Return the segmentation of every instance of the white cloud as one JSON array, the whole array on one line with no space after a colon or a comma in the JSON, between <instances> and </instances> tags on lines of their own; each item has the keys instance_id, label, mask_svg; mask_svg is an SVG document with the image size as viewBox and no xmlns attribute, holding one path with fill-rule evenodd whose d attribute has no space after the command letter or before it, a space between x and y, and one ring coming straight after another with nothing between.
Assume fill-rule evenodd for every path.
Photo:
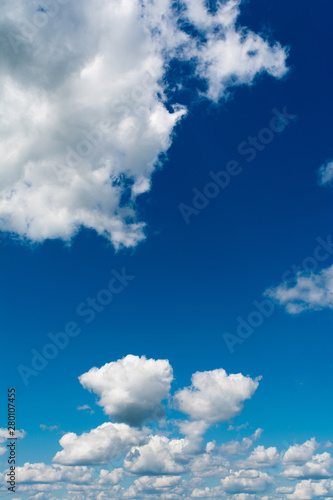
<instances>
[{"instance_id":1,"label":"white cloud","mask_svg":"<svg viewBox=\"0 0 333 500\"><path fill-rule=\"evenodd\" d=\"M279 487L277 488L276 489L276 493L281 493L283 494L288 493L292 493L294 489L294 487Z\"/></svg>"},{"instance_id":2,"label":"white cloud","mask_svg":"<svg viewBox=\"0 0 333 500\"><path fill-rule=\"evenodd\" d=\"M293 493L286 496L290 500L311 500L317 498L325 498L333 495L333 481L329 480L314 481L310 480L304 480L297 484Z\"/></svg>"},{"instance_id":3,"label":"white cloud","mask_svg":"<svg viewBox=\"0 0 333 500\"><path fill-rule=\"evenodd\" d=\"M223 455L231 456L244 455L252 446L254 441L260 438L263 431L263 429L258 428L252 436L243 438L241 441L236 440L232 440L217 446L213 443L208 443L211 449L215 448L217 452L221 453Z\"/></svg>"},{"instance_id":4,"label":"white cloud","mask_svg":"<svg viewBox=\"0 0 333 500\"><path fill-rule=\"evenodd\" d=\"M319 454L314 455L311 459L302 465L291 465L281 474L289 479L313 479L328 478L333 475L332 470L333 461L331 455L326 452L325 453Z\"/></svg>"},{"instance_id":5,"label":"white cloud","mask_svg":"<svg viewBox=\"0 0 333 500\"><path fill-rule=\"evenodd\" d=\"M290 446L283 456L283 462L287 464L292 463L297 465L301 465L311 459L315 451L320 445L317 443L314 437L300 445L296 444L297 445Z\"/></svg>"},{"instance_id":6,"label":"white cloud","mask_svg":"<svg viewBox=\"0 0 333 500\"><path fill-rule=\"evenodd\" d=\"M141 357L129 355L117 361L106 364L99 369L95 367L79 377L82 385L100 396L99 405L103 407L106 414L118 421L134 425L139 425L147 419L155 419L161 417L165 412L160 402L169 397L170 384L173 379L172 368L167 360L161 360L147 359L143 356Z\"/></svg>"},{"instance_id":7,"label":"white cloud","mask_svg":"<svg viewBox=\"0 0 333 500\"><path fill-rule=\"evenodd\" d=\"M8 449L6 446L2 446L2 444L6 442L8 438L12 438L15 437L19 439L21 439L25 437L27 433L23 430L19 431L18 430L14 431L10 431L15 433L13 437L9 434L9 430L5 428L0 428L0 456L1 456L6 453Z\"/></svg>"},{"instance_id":8,"label":"white cloud","mask_svg":"<svg viewBox=\"0 0 333 500\"><path fill-rule=\"evenodd\" d=\"M154 494L162 495L164 492L168 493L170 489L179 483L181 479L181 476L159 476L155 477L147 476L142 476L134 481L134 483L126 492L124 496L127 497L135 497L136 499L137 495Z\"/></svg>"},{"instance_id":9,"label":"white cloud","mask_svg":"<svg viewBox=\"0 0 333 500\"><path fill-rule=\"evenodd\" d=\"M246 437L242 439L242 441L233 440L226 443L222 443L219 447L219 450L224 454L228 456L244 455L252 446L253 442L252 439Z\"/></svg>"},{"instance_id":10,"label":"white cloud","mask_svg":"<svg viewBox=\"0 0 333 500\"><path fill-rule=\"evenodd\" d=\"M232 500L255 500L255 495L245 493L242 493L238 494L232 495Z\"/></svg>"},{"instance_id":11,"label":"white cloud","mask_svg":"<svg viewBox=\"0 0 333 500\"><path fill-rule=\"evenodd\" d=\"M245 400L251 398L258 386L260 378L252 379L241 374L235 374L227 375L226 371L222 369L212 370L213 371L197 372L192 375L192 385L188 388L180 390L175 394L175 399L181 411L196 419L204 419L210 422L220 422L228 420L241 412Z\"/></svg>"},{"instance_id":12,"label":"white cloud","mask_svg":"<svg viewBox=\"0 0 333 500\"><path fill-rule=\"evenodd\" d=\"M318 171L318 175L319 179L318 178L319 185L322 185L331 184L333 180L333 160L329 161L328 161L320 167Z\"/></svg>"},{"instance_id":13,"label":"white cloud","mask_svg":"<svg viewBox=\"0 0 333 500\"><path fill-rule=\"evenodd\" d=\"M285 306L287 311L291 314L297 314L309 309L318 310L325 308L333 308L333 265L317 273L312 272L308 275L298 273L295 279L295 283L289 284L285 282L277 286L266 290L265 294L277 300L281 305Z\"/></svg>"},{"instance_id":14,"label":"white cloud","mask_svg":"<svg viewBox=\"0 0 333 500\"><path fill-rule=\"evenodd\" d=\"M223 492L221 488L222 487L216 487L212 488L206 487L204 489L196 488L192 491L191 496L193 498L224 498Z\"/></svg>"},{"instance_id":15,"label":"white cloud","mask_svg":"<svg viewBox=\"0 0 333 500\"><path fill-rule=\"evenodd\" d=\"M230 431L234 430L238 432L243 429L247 428L249 425L249 423L247 422L238 426L235 426L232 424L229 425L227 430Z\"/></svg>"},{"instance_id":16,"label":"white cloud","mask_svg":"<svg viewBox=\"0 0 333 500\"><path fill-rule=\"evenodd\" d=\"M40 424L40 428L44 430L55 431L53 430L58 430L59 426L57 425L48 426L44 424Z\"/></svg>"},{"instance_id":17,"label":"white cloud","mask_svg":"<svg viewBox=\"0 0 333 500\"><path fill-rule=\"evenodd\" d=\"M55 484L38 483L28 484L24 484L18 483L16 488L19 493L24 493L25 495L29 495L28 500L58 500L50 493L61 489L63 485Z\"/></svg>"},{"instance_id":18,"label":"white cloud","mask_svg":"<svg viewBox=\"0 0 333 500\"><path fill-rule=\"evenodd\" d=\"M105 469L100 470L100 475L99 484L116 484L123 480L124 472L122 468L116 468L118 469L113 469L111 472Z\"/></svg>"},{"instance_id":19,"label":"white cloud","mask_svg":"<svg viewBox=\"0 0 333 500\"><path fill-rule=\"evenodd\" d=\"M328 499L330 494L329 482L302 481L297 486L285 486L286 480L323 479L332 477L332 459L329 453L315 454L317 449L332 445L328 441L320 444L313 438L299 445L292 446L280 457L276 447L257 446L253 451L249 451L262 432L260 428L248 437L217 445L213 439L215 416L215 408L211 409L214 393L217 406L221 405L220 396L221 387L227 405L238 408L246 396L255 391L259 381L239 374L227 376L223 369L210 372L196 373L193 377L193 388L200 393L208 418L189 420L166 419L142 428L124 423L108 422L80 435L68 432L60 440L61 450L55 455L52 466L43 463L27 464L18 469L21 492L30 496L42 494L51 500L53 488L63 488L59 495L78 500L89 498L101 500L126 498L143 499L179 500L186 498L223 498L233 500L271 499L282 500L278 495L284 495L292 500L306 498L320 498L319 491L324 491L323 497ZM90 380L102 399L105 395L103 391L109 386L113 392L118 385L122 401L125 393L129 394L128 400L132 401L134 378L138 381L137 391L143 386L152 394L151 379L163 379L162 373L172 379L172 370L167 360L151 360L131 356L86 373L94 374ZM87 468L87 465L111 464L106 467ZM276 494L265 493L274 483ZM272 468L272 475L262 472L262 468ZM232 457L246 454L247 458L236 460ZM195 379L199 375L204 375L204 383ZM209 385L213 391L207 395L205 388ZM137 377L132 366L139 367ZM120 403L115 392L116 407ZM230 393L235 395L236 403L232 400ZM0 474L2 482L6 475ZM124 361L130 363L124 368Z\"/></svg>"},{"instance_id":20,"label":"white cloud","mask_svg":"<svg viewBox=\"0 0 333 500\"><path fill-rule=\"evenodd\" d=\"M59 442L63 449L54 456L54 462L66 465L78 465L103 464L108 463L115 459L120 457L130 449L132 445L137 445L145 441L146 431L133 428L125 424L112 423L108 422L88 432L78 436L74 433L68 433L63 436Z\"/></svg>"},{"instance_id":21,"label":"white cloud","mask_svg":"<svg viewBox=\"0 0 333 500\"><path fill-rule=\"evenodd\" d=\"M92 479L92 474L94 470L84 466L82 467L70 467L59 465L47 465L43 463L32 463L26 462L23 467L17 467L17 474L18 482L23 483L54 483L62 481L67 482L72 482L89 483Z\"/></svg>"},{"instance_id":22,"label":"white cloud","mask_svg":"<svg viewBox=\"0 0 333 500\"><path fill-rule=\"evenodd\" d=\"M197 477L222 477L226 476L229 472L229 463L226 458L214 453L209 452L207 453L200 454L193 459L191 463L190 468L192 474Z\"/></svg>"},{"instance_id":23,"label":"white cloud","mask_svg":"<svg viewBox=\"0 0 333 500\"><path fill-rule=\"evenodd\" d=\"M278 44L270 45L263 37L236 25L241 0L229 0L220 4L215 14L209 12L202 0L185 0L180 13L171 0L139 1L133 0L99 0L93 4L87 0L59 5L54 1L57 12L47 8L46 0L41 0L40 7L46 6L43 13L34 2L5 0L1 13L2 40L1 75L1 180L2 186L0 206L2 229L37 242L50 238L71 239L81 227L90 228L109 239L116 248L134 246L144 238L144 224L137 220L135 201L138 195L150 189L152 172L161 164L161 155L169 149L176 124L186 112L179 104L172 110L165 105L165 79L169 61L175 57L181 62L190 61L196 76L207 83L207 98L215 100L227 96L231 87L244 84L251 85L256 76L264 72L279 78L285 74L286 51ZM169 84L176 86L183 83L179 80ZM194 27L185 32L183 25Z\"/></svg>"},{"instance_id":24,"label":"white cloud","mask_svg":"<svg viewBox=\"0 0 333 500\"><path fill-rule=\"evenodd\" d=\"M276 466L280 462L280 457L276 447L272 447L266 448L263 446L257 446L252 452L248 458L242 461L237 462L236 464L239 468L246 469L250 468L255 469L267 468Z\"/></svg>"},{"instance_id":25,"label":"white cloud","mask_svg":"<svg viewBox=\"0 0 333 500\"><path fill-rule=\"evenodd\" d=\"M222 486L227 493L254 493L265 492L272 483L272 478L268 474L255 470L239 470L237 471L233 471L230 475L225 478L221 480Z\"/></svg>"},{"instance_id":26,"label":"white cloud","mask_svg":"<svg viewBox=\"0 0 333 500\"><path fill-rule=\"evenodd\" d=\"M126 457L124 465L127 470L134 474L147 475L179 474L184 472L189 459L186 455L189 442L187 439L173 439L169 440L166 436L155 435L150 437L149 442L143 446L133 447Z\"/></svg>"}]
</instances>

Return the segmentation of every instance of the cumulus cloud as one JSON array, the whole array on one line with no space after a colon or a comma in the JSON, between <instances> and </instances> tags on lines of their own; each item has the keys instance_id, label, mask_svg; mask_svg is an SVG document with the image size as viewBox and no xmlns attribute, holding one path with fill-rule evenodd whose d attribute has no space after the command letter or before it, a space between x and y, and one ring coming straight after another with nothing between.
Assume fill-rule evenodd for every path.
<instances>
[{"instance_id":1,"label":"cumulus cloud","mask_svg":"<svg viewBox=\"0 0 333 500\"><path fill-rule=\"evenodd\" d=\"M257 469L273 467L277 465L280 461L280 457L276 447L272 447L266 448L263 446L257 446L252 452L248 458L244 460L237 462L236 464L239 468L248 469Z\"/></svg>"},{"instance_id":2,"label":"cumulus cloud","mask_svg":"<svg viewBox=\"0 0 333 500\"><path fill-rule=\"evenodd\" d=\"M319 185L322 185L331 184L333 180L333 160L329 161L328 161L319 168L318 173L318 181Z\"/></svg>"},{"instance_id":3,"label":"cumulus cloud","mask_svg":"<svg viewBox=\"0 0 333 500\"><path fill-rule=\"evenodd\" d=\"M286 496L290 500L310 500L318 498L324 498L333 495L333 481L331 480L311 481L313 480L304 480L297 484L293 493Z\"/></svg>"},{"instance_id":4,"label":"cumulus cloud","mask_svg":"<svg viewBox=\"0 0 333 500\"><path fill-rule=\"evenodd\" d=\"M106 364L100 368L95 367L79 377L81 384L86 388L100 396L99 405L103 407L105 413L117 421L123 422L133 425L140 425L146 420L159 418L164 415L164 410L160 402L168 398L171 383L173 379L172 368L167 360L157 360L129 355L120 360Z\"/></svg>"},{"instance_id":5,"label":"cumulus cloud","mask_svg":"<svg viewBox=\"0 0 333 500\"><path fill-rule=\"evenodd\" d=\"M221 487L214 487L212 488L207 487L203 488L196 488L192 491L191 496L191 498L222 498L224 495Z\"/></svg>"},{"instance_id":6,"label":"cumulus cloud","mask_svg":"<svg viewBox=\"0 0 333 500\"><path fill-rule=\"evenodd\" d=\"M17 467L17 475L19 483L54 483L63 481L66 482L74 482L87 483L92 480L92 474L94 470L84 466L69 467L60 465L47 465L43 463L30 463L26 462L22 467Z\"/></svg>"},{"instance_id":7,"label":"cumulus cloud","mask_svg":"<svg viewBox=\"0 0 333 500\"><path fill-rule=\"evenodd\" d=\"M6 442L8 438L17 437L15 438L21 439L25 437L27 433L23 430L19 431L19 430L13 432L15 432L14 436L10 436L9 433L8 429L4 428L0 428L0 456L4 454L9 449L5 446L1 445Z\"/></svg>"},{"instance_id":8,"label":"cumulus cloud","mask_svg":"<svg viewBox=\"0 0 333 500\"><path fill-rule=\"evenodd\" d=\"M125 497L134 498L138 495L153 494L163 495L163 493L168 494L171 488L178 484L181 480L181 476L161 476L159 477L143 476L135 480L133 485L126 491L124 495Z\"/></svg>"},{"instance_id":9,"label":"cumulus cloud","mask_svg":"<svg viewBox=\"0 0 333 500\"><path fill-rule=\"evenodd\" d=\"M333 265L317 273L312 272L307 275L298 272L294 283L289 284L285 282L277 286L266 290L265 294L275 299L280 305L285 306L286 310L291 314L297 314L307 310L319 310L325 308L333 309Z\"/></svg>"},{"instance_id":10,"label":"cumulus cloud","mask_svg":"<svg viewBox=\"0 0 333 500\"><path fill-rule=\"evenodd\" d=\"M290 446L283 456L283 462L287 464L292 463L296 465L301 465L310 460L312 457L315 451L320 445L317 443L314 437L309 440L305 441L304 443L300 445L298 444Z\"/></svg>"},{"instance_id":11,"label":"cumulus cloud","mask_svg":"<svg viewBox=\"0 0 333 500\"><path fill-rule=\"evenodd\" d=\"M191 452L195 453L202 448L203 440L203 435L209 427L209 423L205 421L200 420L196 421L188 421L179 421L177 424L181 433L186 436L188 443L187 452Z\"/></svg>"},{"instance_id":12,"label":"cumulus cloud","mask_svg":"<svg viewBox=\"0 0 333 500\"><path fill-rule=\"evenodd\" d=\"M61 438L59 442L63 449L54 456L54 462L66 465L83 465L104 464L120 457L130 449L134 445L142 444L146 438L146 431L133 428L125 424L107 422L87 433L84 433L79 436L74 433L67 433Z\"/></svg>"},{"instance_id":13,"label":"cumulus cloud","mask_svg":"<svg viewBox=\"0 0 333 500\"><path fill-rule=\"evenodd\" d=\"M191 473L196 477L223 477L229 474L229 463L227 459L219 454L218 453L214 453L215 449L208 449L206 453L198 454L192 461L190 467Z\"/></svg>"},{"instance_id":14,"label":"cumulus cloud","mask_svg":"<svg viewBox=\"0 0 333 500\"><path fill-rule=\"evenodd\" d=\"M256 470L240 470L236 471L233 471L230 475L223 479L221 479L222 486L224 490L228 493L254 493L265 492L270 485L271 485L273 481L271 477L267 474Z\"/></svg>"},{"instance_id":15,"label":"cumulus cloud","mask_svg":"<svg viewBox=\"0 0 333 500\"><path fill-rule=\"evenodd\" d=\"M243 438L241 441L235 440L230 441L222 444L217 449L223 454L230 456L244 455L252 446L254 441L258 439L262 435L263 430L259 428L255 432L252 436Z\"/></svg>"},{"instance_id":16,"label":"cumulus cloud","mask_svg":"<svg viewBox=\"0 0 333 500\"><path fill-rule=\"evenodd\" d=\"M132 473L136 474L145 475L179 474L185 471L185 466L188 462L187 449L189 443L187 439L170 439L165 436L153 435L147 444L139 447L133 447L126 457L124 464L125 468Z\"/></svg>"},{"instance_id":17,"label":"cumulus cloud","mask_svg":"<svg viewBox=\"0 0 333 500\"><path fill-rule=\"evenodd\" d=\"M116 248L134 246L145 237L143 221L138 220L135 201L139 195L150 190L152 173L162 164L162 158L170 146L176 125L187 112L181 104L168 105L165 90L182 84L181 79L169 82L167 70L172 59L189 64L195 77L206 85L205 97L214 101L227 97L231 87L238 85L252 85L257 75L265 72L280 79L286 72L286 51L277 43L271 44L263 37L237 24L241 0L229 0L218 4L216 12L209 11L202 0L184 0L181 10L170 0L141 1L131 0L98 0L93 4L87 0L77 2L49 2L42 0L37 4L20 0L4 0L1 12L1 63L1 146L1 229L39 243L48 238L60 238L68 242L81 227L90 228L109 239Z\"/></svg>"},{"instance_id":18,"label":"cumulus cloud","mask_svg":"<svg viewBox=\"0 0 333 500\"><path fill-rule=\"evenodd\" d=\"M204 419L210 422L223 422L237 415L241 412L245 400L251 398L259 384L260 377L253 380L240 374L235 374L227 375L226 371L222 369L212 370L213 371L197 372L192 375L192 386L178 391L174 396L175 400L178 404L180 411L196 419Z\"/></svg>"},{"instance_id":19,"label":"cumulus cloud","mask_svg":"<svg viewBox=\"0 0 333 500\"><path fill-rule=\"evenodd\" d=\"M145 427L125 423L108 422L80 435L67 432L60 440L61 450L54 456L53 465L27 463L18 469L20 493L32 497L41 494L50 500L53 489L58 490L61 497L77 499L94 498L101 500L122 498L176 500L183 498L227 498L233 500L282 499L266 492L276 482L276 494L292 499L320 498L319 491L324 492L323 497L329 496L328 478L332 476L332 459L329 453L316 454L316 449L331 446L330 442L319 444L314 437L303 443L290 446L285 453L280 455L276 447L257 446L251 451L253 444L261 435L262 429L257 429L251 436L217 445L215 440L211 440L215 422L219 422L221 418L216 419L216 408L222 408L221 400L225 402L223 412L228 413L238 411L247 397L254 393L259 382L243 375L227 375L223 369L210 372L195 373L192 379L192 387L180 391L200 392L198 397L205 412L205 418L199 418L192 408L196 408L197 401L189 403L193 419L153 421ZM138 382L137 391L143 385L151 395L149 401L160 404L163 390L168 395L173 372L168 360L148 360L143 357L130 356L86 373L87 378L82 385L91 388L104 399L103 405L113 416L123 414L124 408L123 401L132 404L135 391L134 379ZM297 486L285 486L286 480L313 480L309 482L301 481ZM151 408L143 391L141 397L145 408ZM266 473L263 468L272 468L272 476ZM233 458L244 454L249 455L242 460ZM87 467L103 464L108 466L92 468Z\"/></svg>"},{"instance_id":20,"label":"cumulus cloud","mask_svg":"<svg viewBox=\"0 0 333 500\"><path fill-rule=\"evenodd\" d=\"M325 453L319 454L314 455L311 459L302 465L291 465L285 469L282 475L290 479L313 479L328 478L333 475L332 470L333 461L331 455L326 452Z\"/></svg>"},{"instance_id":21,"label":"cumulus cloud","mask_svg":"<svg viewBox=\"0 0 333 500\"><path fill-rule=\"evenodd\" d=\"M123 480L124 474L124 472L122 468L116 468L111 471L111 472L105 469L101 469L100 474L99 484L116 484Z\"/></svg>"}]
</instances>

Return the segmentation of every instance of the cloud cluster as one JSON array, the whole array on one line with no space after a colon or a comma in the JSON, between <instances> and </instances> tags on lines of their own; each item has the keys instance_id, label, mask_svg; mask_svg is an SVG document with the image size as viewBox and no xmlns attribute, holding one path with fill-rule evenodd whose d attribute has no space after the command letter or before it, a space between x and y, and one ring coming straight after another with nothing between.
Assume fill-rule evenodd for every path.
<instances>
[{"instance_id":1,"label":"cloud cluster","mask_svg":"<svg viewBox=\"0 0 333 500\"><path fill-rule=\"evenodd\" d=\"M313 480L304 480L297 484L293 493L286 496L288 500L309 500L327 498L328 500L332 497L333 493L333 481L331 480L311 481Z\"/></svg>"},{"instance_id":2,"label":"cloud cluster","mask_svg":"<svg viewBox=\"0 0 333 500\"><path fill-rule=\"evenodd\" d=\"M1 40L0 75L1 118L0 173L2 189L0 193L1 229L39 243L48 238L60 238L68 242L82 226L92 229L112 242L115 248L134 246L145 237L144 224L138 220L135 201L140 194L150 191L152 173L162 164L162 158L170 147L176 125L187 112L181 104L167 102L165 90L184 85L181 77L168 81L168 66L175 60L190 67L193 75L206 86L205 96L214 101L227 97L232 86L253 83L256 76L264 72L279 78L286 73L286 51L278 44L271 44L261 36L237 24L241 0L230 0L217 4L216 12L210 11L202 0L185 0L178 9L171 0L138 1L134 0L98 0L93 4L87 0L78 3L56 0L42 0L38 4L21 0L4 0L0 17Z\"/></svg>"},{"instance_id":3,"label":"cloud cluster","mask_svg":"<svg viewBox=\"0 0 333 500\"><path fill-rule=\"evenodd\" d=\"M125 468L132 473L145 475L152 474L178 474L184 472L195 455L202 450L204 434L212 423L225 420L239 413L243 406L245 400L251 398L259 383L259 379L254 380L241 374L229 375L222 369L195 373L192 378L193 387L180 390L173 397L184 413L190 414L194 421L182 420L177 422L178 431L186 437L169 439L168 436L148 434L148 429L139 427L145 422L158 421L165 412L161 404L163 400L171 400L170 389L173 378L173 370L168 360L156 360L132 355L128 355L120 360L106 364L100 368L95 367L79 377L81 385L101 397L97 404L103 407L105 413L118 423L106 423L80 436L73 433L66 433L59 442L63 449L55 455L54 462L66 465L105 464L127 453L124 463ZM199 405L204 411L195 411ZM192 399L188 404L188 392ZM249 438L248 448L253 444ZM186 403L181 402L186 398Z\"/></svg>"},{"instance_id":4,"label":"cloud cluster","mask_svg":"<svg viewBox=\"0 0 333 500\"><path fill-rule=\"evenodd\" d=\"M229 421L224 430L237 433L237 438L227 442L220 442L221 434L217 433L218 439L211 440L214 432L218 430L218 424L239 413L246 399L252 398L260 381L238 373L229 375L222 369L195 373L192 377L192 386L177 391L173 400L169 390L173 377L172 368L168 360L157 360L129 355L124 358L90 370L79 378L82 385L100 396L100 402L107 414L118 422L107 422L80 435L70 432L63 435L59 442L62 449L54 456L52 465L41 463L27 463L17 469L19 498L56 500L56 496L78 500L94 499L101 500L146 499L179 500L186 498L200 498L230 500L311 500L317 498L328 498L332 494L333 460L329 452L318 453L321 448L327 450L333 445L329 441L319 444L315 438L290 446L283 454L274 446L254 445L263 432L259 427L252 435L240 437L239 432L245 432L249 424L234 425ZM161 419L161 412L153 410L164 400L170 402L165 419ZM185 412L182 419L175 411L174 401L178 403L180 410ZM128 418L132 410L135 418ZM147 419L146 426L140 425Z\"/></svg>"}]
</instances>

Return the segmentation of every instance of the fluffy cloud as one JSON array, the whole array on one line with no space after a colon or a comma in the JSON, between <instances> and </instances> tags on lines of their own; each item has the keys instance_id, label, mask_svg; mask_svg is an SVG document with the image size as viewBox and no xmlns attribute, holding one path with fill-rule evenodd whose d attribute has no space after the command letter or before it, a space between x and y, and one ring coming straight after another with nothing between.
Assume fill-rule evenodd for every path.
<instances>
[{"instance_id":1,"label":"fluffy cloud","mask_svg":"<svg viewBox=\"0 0 333 500\"><path fill-rule=\"evenodd\" d=\"M266 491L268 487L272 484L272 478L265 473L255 470L239 470L237 471L233 471L231 475L221 480L222 486L224 490L228 493L253 493L262 492Z\"/></svg>"},{"instance_id":2,"label":"fluffy cloud","mask_svg":"<svg viewBox=\"0 0 333 500\"><path fill-rule=\"evenodd\" d=\"M324 308L333 308L333 266L316 273L312 272L308 275L298 273L293 284L283 283L276 287L268 289L265 293L276 300L282 305L286 307L287 312L291 314L297 314L310 309L318 310Z\"/></svg>"},{"instance_id":3,"label":"fluffy cloud","mask_svg":"<svg viewBox=\"0 0 333 500\"><path fill-rule=\"evenodd\" d=\"M322 480L317 482L310 480L304 480L297 484L293 493L286 496L291 500L311 500L317 498L331 497L333 494L333 481L329 480Z\"/></svg>"},{"instance_id":4,"label":"fluffy cloud","mask_svg":"<svg viewBox=\"0 0 333 500\"><path fill-rule=\"evenodd\" d=\"M137 196L150 190L152 172L161 164L161 157L170 147L175 127L186 111L181 105L167 106L165 92L167 86L176 87L182 80L167 82L168 63L175 58L181 63L190 63L193 74L206 85L206 96L214 101L227 96L232 86L252 83L262 71L279 78L286 73L286 51L279 44L271 45L262 37L236 24L241 0L229 0L219 4L215 13L209 11L202 0L184 0L183 9L176 9L172 0L141 1L131 0L98 0L93 5L87 0L79 3L41 0L38 5L32 2L4 0L0 20L2 30L0 67L1 99L1 201L1 228L33 241L42 241L48 238L60 238L69 241L81 227L90 228L109 239L116 248L134 246L144 238L144 223L137 220L135 203Z\"/></svg>"},{"instance_id":5,"label":"fluffy cloud","mask_svg":"<svg viewBox=\"0 0 333 500\"><path fill-rule=\"evenodd\" d=\"M193 459L190 466L191 473L196 477L223 477L229 474L229 463L225 458L218 454L213 453L208 450L208 452L200 454Z\"/></svg>"},{"instance_id":6,"label":"fluffy cloud","mask_svg":"<svg viewBox=\"0 0 333 500\"><path fill-rule=\"evenodd\" d=\"M217 449L223 454L230 456L243 455L252 447L253 441L257 440L260 436L263 430L259 428L255 432L252 436L243 438L241 441L235 440L230 441L226 443L221 444Z\"/></svg>"},{"instance_id":7,"label":"fluffy cloud","mask_svg":"<svg viewBox=\"0 0 333 500\"><path fill-rule=\"evenodd\" d=\"M131 425L139 425L147 419L155 419L161 417L164 413L161 401L168 398L171 382L173 378L172 368L167 360L155 360L129 355L120 360L106 364L99 369L95 367L79 377L82 385L100 396L99 405L103 407L106 414L118 421L127 423Z\"/></svg>"},{"instance_id":8,"label":"fluffy cloud","mask_svg":"<svg viewBox=\"0 0 333 500\"><path fill-rule=\"evenodd\" d=\"M156 435L151 437L148 443L139 447L133 447L126 457L124 464L125 468L132 473L143 475L156 474L160 475L165 474L179 474L184 472L189 459L186 455L189 443L187 439L169 439L165 436Z\"/></svg>"},{"instance_id":9,"label":"fluffy cloud","mask_svg":"<svg viewBox=\"0 0 333 500\"><path fill-rule=\"evenodd\" d=\"M92 474L95 469L89 469L85 466L81 467L70 467L58 465L47 465L43 463L33 463L33 464L26 462L23 467L17 467L17 473L18 481L21 483L53 483L62 481L67 482L72 482L87 483L92 480Z\"/></svg>"},{"instance_id":10,"label":"fluffy cloud","mask_svg":"<svg viewBox=\"0 0 333 500\"><path fill-rule=\"evenodd\" d=\"M319 185L322 185L331 184L333 180L333 160L327 162L320 167L318 171L318 175L319 179L318 178Z\"/></svg>"},{"instance_id":11,"label":"fluffy cloud","mask_svg":"<svg viewBox=\"0 0 333 500\"><path fill-rule=\"evenodd\" d=\"M60 440L61 450L54 456L53 465L27 463L17 470L20 483L18 493L30 498L56 500L51 494L54 489L58 496L75 500L95 499L99 500L144 499L178 500L186 498L223 498L233 500L281 500L281 496L293 500L329 497L332 493L331 482L323 479L332 476L332 459L329 453L316 454L317 449L331 446L330 441L320 444L313 438L299 445L290 446L281 458L276 447L257 446L251 453L252 444L261 436L262 429L257 429L251 436L217 445L215 440L211 440L216 420L216 407L221 408L221 397L225 403L223 411L233 413L239 410L244 400L257 389L258 381L240 374L227 376L224 370L215 370L211 372L194 373L192 387L178 392L198 392L205 412L205 419L163 420L152 422L144 428L124 423L108 422L80 435L68 432ZM133 403L133 394L143 386L154 402L160 404L160 381L168 395L173 371L167 360L148 360L143 357L130 356L89 371L83 387L93 386L96 393L105 399L103 405L110 406L113 417L115 410L119 415L122 400ZM322 481L302 481L295 486L285 486L286 479L322 479ZM277 487L275 494L267 496L266 492L275 482ZM141 398L146 409L150 407L143 392ZM107 467L88 468L87 465L111 464ZM272 476L259 469L272 467ZM240 461L233 457L246 454L250 456ZM281 468L274 467L283 464L284 470L281 474ZM0 473L3 482L6 475ZM204 440L206 432L209 439Z\"/></svg>"},{"instance_id":12,"label":"fluffy cloud","mask_svg":"<svg viewBox=\"0 0 333 500\"><path fill-rule=\"evenodd\" d=\"M57 484L36 483L30 484L23 484L19 483L17 486L17 491L20 495L22 493L28 495L29 500L57 500L51 493L61 489L62 487L61 485ZM22 500L21 496L18 500Z\"/></svg>"},{"instance_id":13,"label":"fluffy cloud","mask_svg":"<svg viewBox=\"0 0 333 500\"><path fill-rule=\"evenodd\" d=\"M246 460L240 461L235 464L240 468L247 469L257 469L273 467L277 465L280 461L280 457L276 447L272 447L266 448L263 446L257 446L254 450Z\"/></svg>"},{"instance_id":14,"label":"fluffy cloud","mask_svg":"<svg viewBox=\"0 0 333 500\"><path fill-rule=\"evenodd\" d=\"M258 386L260 378L252 379L241 374L235 374L227 375L226 371L222 369L203 372L196 372L192 377L192 385L188 388L178 391L175 395L175 399L181 411L196 419L204 419L210 422L220 422L225 421L239 414L242 410L244 401L251 398Z\"/></svg>"},{"instance_id":15,"label":"fluffy cloud","mask_svg":"<svg viewBox=\"0 0 333 500\"><path fill-rule=\"evenodd\" d=\"M125 424L116 424L108 422L103 424L87 433L78 436L74 433L67 433L61 438L59 442L63 449L54 456L54 462L66 465L84 465L109 463L111 461L120 457L129 450L131 446L140 444L144 442L146 437L146 432L131 427Z\"/></svg>"},{"instance_id":16,"label":"fluffy cloud","mask_svg":"<svg viewBox=\"0 0 333 500\"><path fill-rule=\"evenodd\" d=\"M123 478L124 474L124 472L122 468L116 468L118 469L113 469L111 472L105 469L100 470L100 475L99 484L116 484L120 482Z\"/></svg>"},{"instance_id":17,"label":"fluffy cloud","mask_svg":"<svg viewBox=\"0 0 333 500\"><path fill-rule=\"evenodd\" d=\"M196 488L192 491L191 496L191 498L220 498L224 497L222 489L219 487L210 488L208 487L203 488L205 489Z\"/></svg>"},{"instance_id":18,"label":"fluffy cloud","mask_svg":"<svg viewBox=\"0 0 333 500\"><path fill-rule=\"evenodd\" d=\"M315 455L308 461L302 465L291 465L281 474L289 479L313 479L328 478L333 475L332 470L333 461L331 455L326 452L324 453Z\"/></svg>"},{"instance_id":19,"label":"fluffy cloud","mask_svg":"<svg viewBox=\"0 0 333 500\"><path fill-rule=\"evenodd\" d=\"M181 479L181 476L161 476L159 477L143 476L135 480L133 485L128 489L124 496L127 497L134 498L138 495L147 494L156 494L160 495L164 493L168 493L170 489L179 483Z\"/></svg>"},{"instance_id":20,"label":"fluffy cloud","mask_svg":"<svg viewBox=\"0 0 333 500\"><path fill-rule=\"evenodd\" d=\"M285 453L283 457L283 462L286 464L290 463L298 465L304 464L306 462L311 459L315 451L320 445L317 443L314 437L300 445L297 444L289 447Z\"/></svg>"},{"instance_id":21,"label":"fluffy cloud","mask_svg":"<svg viewBox=\"0 0 333 500\"><path fill-rule=\"evenodd\" d=\"M4 428L0 428L0 456L4 454L9 449L5 446L2 446L2 444L6 442L8 438L12 437L14 436L10 436L8 432L8 429ZM24 430L18 431L19 430L15 431L15 437L19 439L21 439L25 437L26 436L26 432Z\"/></svg>"}]
</instances>

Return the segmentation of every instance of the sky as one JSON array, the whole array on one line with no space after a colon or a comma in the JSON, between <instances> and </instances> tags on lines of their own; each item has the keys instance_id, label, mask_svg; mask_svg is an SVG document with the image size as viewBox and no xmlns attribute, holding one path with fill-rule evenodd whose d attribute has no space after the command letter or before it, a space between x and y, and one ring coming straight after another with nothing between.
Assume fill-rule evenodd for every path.
<instances>
[{"instance_id":1,"label":"sky","mask_svg":"<svg viewBox=\"0 0 333 500\"><path fill-rule=\"evenodd\" d=\"M0 453L0 497L15 500L154 499L308 500L333 498L332 418L333 242L332 226L333 178L331 67L330 53L332 6L330 0L308 1L227 0L223 2L106 0L89 1L53 0L34 2L4 0L0 15L0 129L1 329L2 335ZM16 427L15 492L8 490L8 421L7 390L15 387Z\"/></svg>"}]
</instances>

